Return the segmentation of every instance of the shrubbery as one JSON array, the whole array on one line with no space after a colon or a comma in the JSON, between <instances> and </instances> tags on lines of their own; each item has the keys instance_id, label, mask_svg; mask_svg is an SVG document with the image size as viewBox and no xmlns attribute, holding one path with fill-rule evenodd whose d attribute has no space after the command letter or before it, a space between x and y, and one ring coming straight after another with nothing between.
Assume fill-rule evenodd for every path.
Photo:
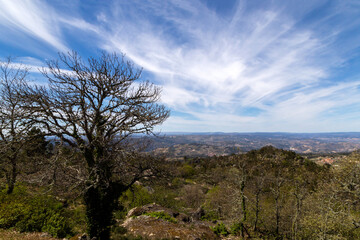
<instances>
[{"instance_id":1,"label":"shrubbery","mask_svg":"<svg viewBox=\"0 0 360 240\"><path fill-rule=\"evenodd\" d=\"M164 212L151 212L143 214L149 216L156 218L157 219L162 219L166 221L168 221L173 223L177 223L177 220L176 219L172 217L168 214Z\"/></svg>"},{"instance_id":2,"label":"shrubbery","mask_svg":"<svg viewBox=\"0 0 360 240\"><path fill-rule=\"evenodd\" d=\"M43 195L35 195L33 196L27 193L24 187L16 187L12 194L8 194L4 191L0 192L0 228L13 228L21 232L46 232L52 235L52 236L61 238L71 234L71 226L69 219L66 215L66 210L63 206L63 204L52 197Z\"/></svg>"},{"instance_id":3,"label":"shrubbery","mask_svg":"<svg viewBox=\"0 0 360 240\"><path fill-rule=\"evenodd\" d=\"M241 231L241 224L237 222L233 224L230 226L230 233L233 235L239 235L239 234Z\"/></svg>"},{"instance_id":4,"label":"shrubbery","mask_svg":"<svg viewBox=\"0 0 360 240\"><path fill-rule=\"evenodd\" d=\"M218 223L216 226L211 228L216 235L221 236L225 236L229 235L229 232L224 223Z\"/></svg>"},{"instance_id":5,"label":"shrubbery","mask_svg":"<svg viewBox=\"0 0 360 240\"><path fill-rule=\"evenodd\" d=\"M124 219L128 211L133 208L143 206L150 203L156 203L164 207L170 208L176 210L180 209L185 205L181 201L177 200L178 195L176 192L177 189L169 189L163 186L156 186L151 194L148 189L140 185L133 185L132 188L123 193L119 200L119 206L117 210L114 214L116 219Z\"/></svg>"}]
</instances>

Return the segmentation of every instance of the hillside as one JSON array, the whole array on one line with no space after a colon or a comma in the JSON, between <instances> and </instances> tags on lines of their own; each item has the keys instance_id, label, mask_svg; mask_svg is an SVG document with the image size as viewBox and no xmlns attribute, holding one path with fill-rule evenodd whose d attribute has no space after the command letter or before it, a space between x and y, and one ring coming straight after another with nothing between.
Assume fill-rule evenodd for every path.
<instances>
[{"instance_id":1,"label":"hillside","mask_svg":"<svg viewBox=\"0 0 360 240\"><path fill-rule=\"evenodd\" d=\"M111 238L115 240L136 239L251 239L317 239L321 237L328 239L360 239L359 199L359 169L360 155L356 152L337 158L336 165L318 164L294 152L268 146L257 150L252 150L246 153L221 156L186 158L181 161L163 161L163 165L159 166L163 174L139 180L119 197L114 215ZM84 202L76 196L79 190L63 187L61 192L55 190L67 183L60 177L55 189L45 183L27 182L24 171L12 195L7 195L4 187L0 193L0 228L9 230L0 232L0 237L8 236L14 239L33 239L40 235L42 239L48 239L52 236L74 240L83 235L86 227ZM24 232L45 232L34 234L18 233L13 230Z\"/></svg>"},{"instance_id":2,"label":"hillside","mask_svg":"<svg viewBox=\"0 0 360 240\"><path fill-rule=\"evenodd\" d=\"M286 150L290 150L302 154L307 154L311 153L320 154L347 153L354 151L360 148L360 133L270 133L186 133L178 134L171 133L151 138L152 142L148 150L157 153L165 154L170 159L182 159L185 157L197 157L230 155L231 154L245 152L263 147L269 145Z\"/></svg>"}]
</instances>

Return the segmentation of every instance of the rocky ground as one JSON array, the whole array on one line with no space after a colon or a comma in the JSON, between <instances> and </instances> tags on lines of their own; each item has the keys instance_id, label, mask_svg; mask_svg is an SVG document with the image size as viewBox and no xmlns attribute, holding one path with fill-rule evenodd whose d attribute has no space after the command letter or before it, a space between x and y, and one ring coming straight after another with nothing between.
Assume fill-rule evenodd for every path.
<instances>
[{"instance_id":1,"label":"rocky ground","mask_svg":"<svg viewBox=\"0 0 360 240\"><path fill-rule=\"evenodd\" d=\"M130 210L125 221L123 222L122 227L127 228L127 234L135 236L140 236L146 239L180 239L189 240L206 239L210 240L215 239L219 239L210 228L210 224L199 220L200 211L190 215L176 212L170 209L164 208L155 204L149 204L142 207L138 207ZM170 219L166 219L159 217L155 217L150 215L161 215L166 216ZM163 214L157 214L159 213L165 213Z\"/></svg>"}]
</instances>

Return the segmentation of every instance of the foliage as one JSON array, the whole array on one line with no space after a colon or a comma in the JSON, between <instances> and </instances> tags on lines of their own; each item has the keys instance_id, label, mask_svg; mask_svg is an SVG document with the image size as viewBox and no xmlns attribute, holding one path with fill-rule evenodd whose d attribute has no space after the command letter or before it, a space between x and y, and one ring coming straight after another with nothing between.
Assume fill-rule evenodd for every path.
<instances>
[{"instance_id":1,"label":"foliage","mask_svg":"<svg viewBox=\"0 0 360 240\"><path fill-rule=\"evenodd\" d=\"M129 210L132 208L145 205L153 202L152 196L151 195L146 188L140 185L134 185L126 191L122 195L119 199L120 203Z\"/></svg>"},{"instance_id":2,"label":"foliage","mask_svg":"<svg viewBox=\"0 0 360 240\"><path fill-rule=\"evenodd\" d=\"M230 232L229 232L224 223L218 223L216 226L212 227L211 228L216 235L221 236L225 236L229 235Z\"/></svg>"},{"instance_id":3,"label":"foliage","mask_svg":"<svg viewBox=\"0 0 360 240\"><path fill-rule=\"evenodd\" d=\"M181 174L183 178L188 178L193 176L196 172L194 168L194 167L189 164L185 163L182 167L180 171L181 171Z\"/></svg>"},{"instance_id":4,"label":"foliage","mask_svg":"<svg viewBox=\"0 0 360 240\"><path fill-rule=\"evenodd\" d=\"M204 219L213 221L226 218L231 212L231 208L232 204L227 200L229 200L228 196L234 191L225 184L219 184L219 185L212 188L208 191L205 197L205 201L203 205L204 211L205 209L205 215L201 218Z\"/></svg>"},{"instance_id":5,"label":"foliage","mask_svg":"<svg viewBox=\"0 0 360 240\"><path fill-rule=\"evenodd\" d=\"M134 185L120 196L118 209L114 213L116 219L124 219L126 215L129 210L135 207L139 207L151 203L156 203L164 207L173 209L179 211L185 206L183 202L179 200L179 189L169 188L166 187L162 184L151 184L150 186L144 187L138 184Z\"/></svg>"},{"instance_id":6,"label":"foliage","mask_svg":"<svg viewBox=\"0 0 360 240\"><path fill-rule=\"evenodd\" d=\"M143 214L145 215L153 217L157 219L162 219L168 221L172 223L177 223L177 220L168 214L164 212L160 211L156 212L150 212Z\"/></svg>"},{"instance_id":7,"label":"foliage","mask_svg":"<svg viewBox=\"0 0 360 240\"><path fill-rule=\"evenodd\" d=\"M178 189L170 189L164 186L160 185L161 186L154 186L154 192L152 195L152 202L154 202L164 207L170 208L178 211L182 209L186 206L179 198L179 193L180 193Z\"/></svg>"},{"instance_id":8,"label":"foliage","mask_svg":"<svg viewBox=\"0 0 360 240\"><path fill-rule=\"evenodd\" d=\"M47 232L55 237L65 237L71 233L71 229L66 210L63 206L63 204L52 197L43 195L35 195L33 196L26 192L25 188L20 186L15 188L13 194L7 195L3 190L0 194L0 228L14 228L21 232Z\"/></svg>"},{"instance_id":9,"label":"foliage","mask_svg":"<svg viewBox=\"0 0 360 240\"><path fill-rule=\"evenodd\" d=\"M230 226L230 233L233 235L239 235L241 231L241 224L237 222L233 224Z\"/></svg>"},{"instance_id":10,"label":"foliage","mask_svg":"<svg viewBox=\"0 0 360 240\"><path fill-rule=\"evenodd\" d=\"M245 154L198 159L190 163L179 162L172 164L175 174L161 181L156 177L139 180L122 194L118 199L120 204L114 208L116 219L122 219L131 208L153 203L181 212L185 212L195 220L200 219L204 221L222 221L234 224L227 226L223 223L216 224L212 229L218 236L234 235L243 237L258 237L264 239L360 239L360 183L359 179L360 155L355 153L342 160L337 167L319 165L290 151L285 151L268 146ZM77 223L84 226L85 210L78 208L70 211L53 197L41 195L38 188L35 194L30 194L20 185L12 195L6 195L4 188L0 196L0 227L17 229L23 231L45 231L55 236L62 237L69 233L74 224L70 219L77 219ZM136 239L122 228L114 225L111 229L111 236L115 239ZM146 215L174 223L178 220L164 212L151 212ZM79 152L66 155L69 162L76 162L81 157ZM39 136L39 142L45 143ZM74 150L68 146L67 151ZM184 168L189 170L185 175ZM83 232L83 228L75 232Z\"/></svg>"}]
</instances>

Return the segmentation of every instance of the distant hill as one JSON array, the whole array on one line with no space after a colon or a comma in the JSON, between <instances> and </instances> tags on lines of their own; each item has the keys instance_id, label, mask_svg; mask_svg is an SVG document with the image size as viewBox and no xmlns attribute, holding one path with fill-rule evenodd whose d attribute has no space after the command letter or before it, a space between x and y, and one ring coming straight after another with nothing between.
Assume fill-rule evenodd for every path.
<instances>
[{"instance_id":1,"label":"distant hill","mask_svg":"<svg viewBox=\"0 0 360 240\"><path fill-rule=\"evenodd\" d=\"M316 153L321 154L342 153L351 152L360 149L360 132L347 132L325 133L286 133L282 132L268 133L221 133L218 132L214 133L165 133L157 137L152 137L152 143L148 150L168 155L168 157L177 159L187 157L198 157L218 155L228 155L233 153L246 152L251 150L260 148L267 145L271 145L277 148L294 151L298 153Z\"/></svg>"}]
</instances>

